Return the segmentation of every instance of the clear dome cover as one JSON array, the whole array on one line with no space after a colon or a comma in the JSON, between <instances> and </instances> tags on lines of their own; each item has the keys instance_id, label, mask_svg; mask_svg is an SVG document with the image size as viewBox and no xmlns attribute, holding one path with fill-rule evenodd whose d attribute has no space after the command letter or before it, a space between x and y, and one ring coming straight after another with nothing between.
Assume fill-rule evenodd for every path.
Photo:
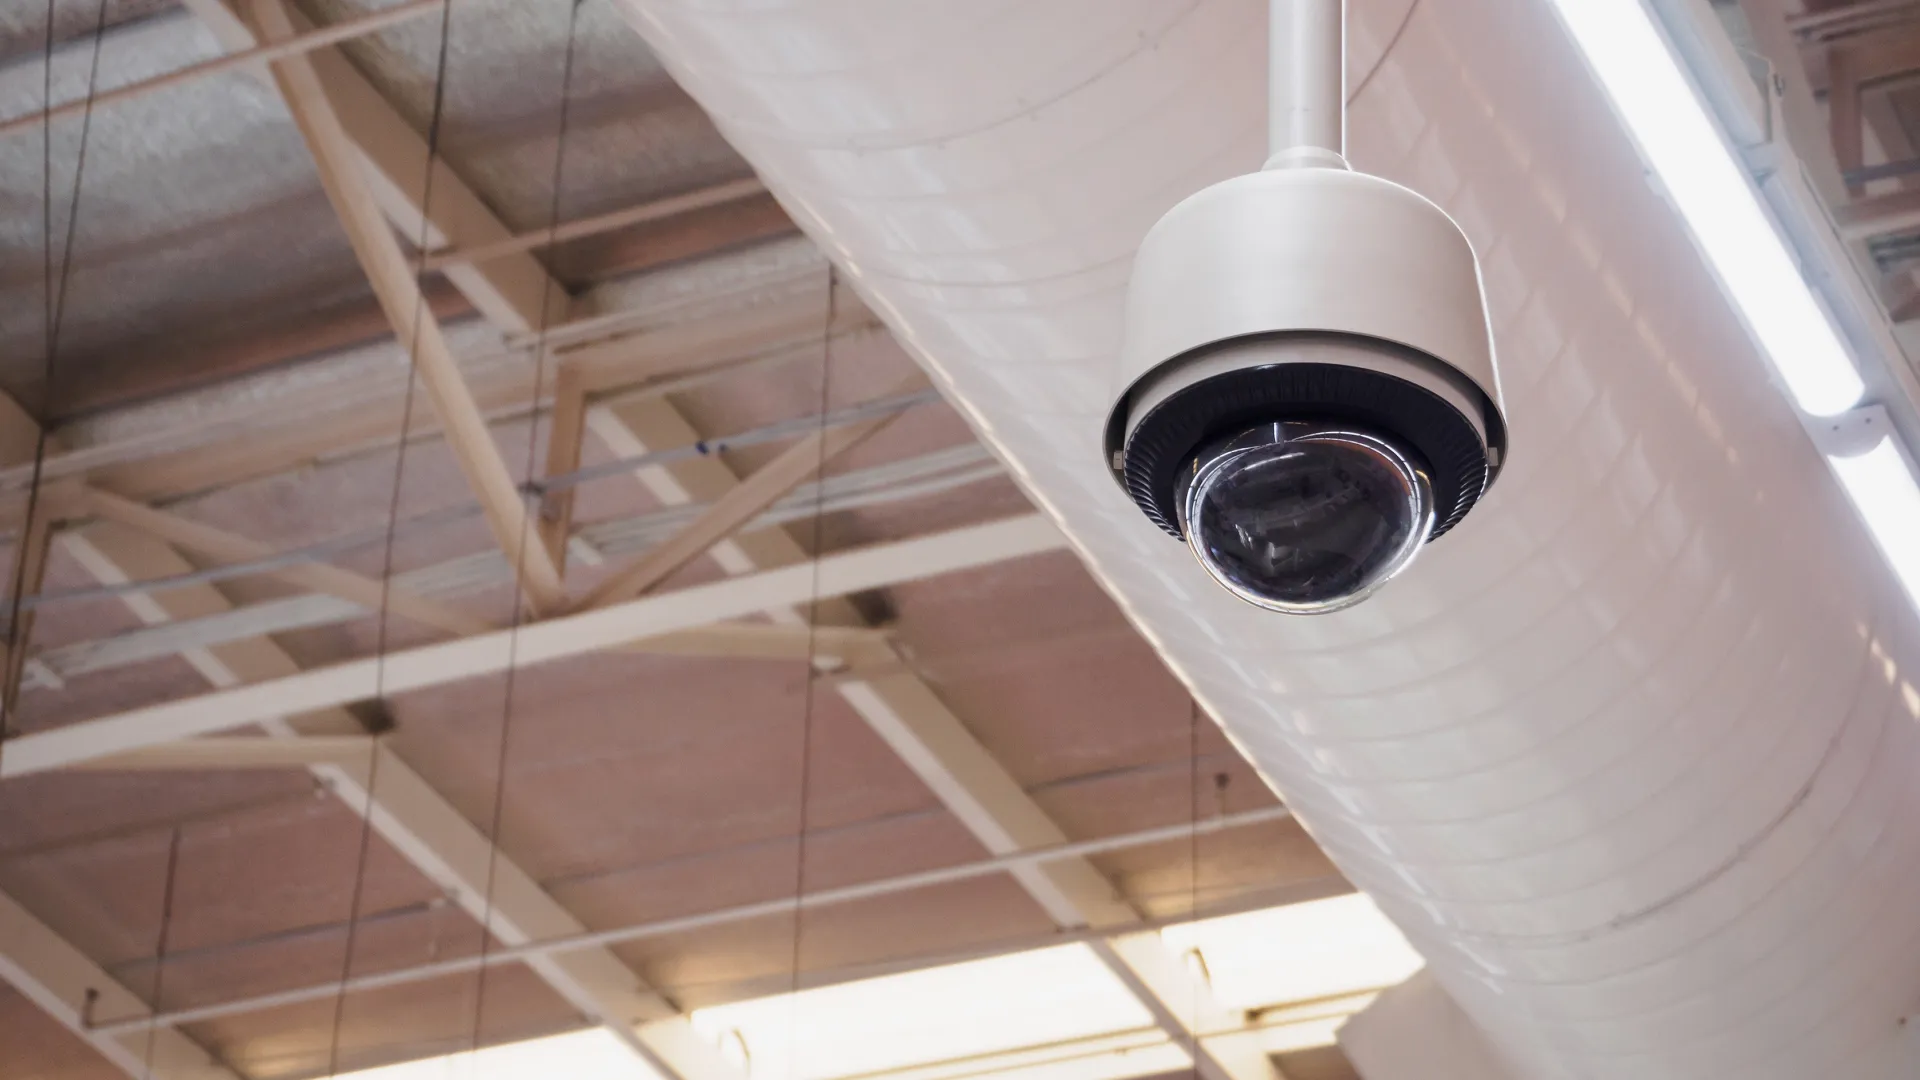
<instances>
[{"instance_id":1,"label":"clear dome cover","mask_svg":"<svg viewBox=\"0 0 1920 1080\"><path fill-rule=\"evenodd\" d=\"M1261 425L1204 447L1183 479L1176 502L1181 530L1194 554L1216 580L1243 599L1269 610L1305 614L1335 611L1361 601L1411 564L1435 524L1434 500L1424 464L1392 441L1349 424L1285 422Z\"/></svg>"}]
</instances>

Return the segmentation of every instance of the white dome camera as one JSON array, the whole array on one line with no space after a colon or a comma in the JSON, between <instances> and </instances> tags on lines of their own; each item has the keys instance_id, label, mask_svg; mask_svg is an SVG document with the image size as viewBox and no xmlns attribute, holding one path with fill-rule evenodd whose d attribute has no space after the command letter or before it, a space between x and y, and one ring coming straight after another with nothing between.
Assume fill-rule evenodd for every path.
<instances>
[{"instance_id":1,"label":"white dome camera","mask_svg":"<svg viewBox=\"0 0 1920 1080\"><path fill-rule=\"evenodd\" d=\"M1243 599L1275 611L1308 614L1338 610L1364 599L1409 565L1424 544L1456 525L1485 493L1505 458L1506 430L1477 261L1467 238L1445 212L1409 189L1344 168L1335 89L1331 135L1321 114L1298 108L1276 118L1276 154L1266 170L1213 185L1177 205L1151 229L1138 252L1129 293L1118 393L1104 434L1109 469L1148 519L1186 544L1215 580ZM1278 0L1274 6L1276 55L1339 42L1340 0Z\"/></svg>"}]
</instances>

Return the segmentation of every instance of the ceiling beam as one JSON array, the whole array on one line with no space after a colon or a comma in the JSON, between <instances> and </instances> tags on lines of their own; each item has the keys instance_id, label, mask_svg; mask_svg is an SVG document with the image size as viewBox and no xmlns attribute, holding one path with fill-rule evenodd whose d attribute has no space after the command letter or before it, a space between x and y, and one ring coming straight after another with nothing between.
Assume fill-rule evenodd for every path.
<instances>
[{"instance_id":1,"label":"ceiling beam","mask_svg":"<svg viewBox=\"0 0 1920 1080\"><path fill-rule=\"evenodd\" d=\"M766 188L756 177L749 177L647 202L604 214L521 233L501 241L467 248L447 249L424 256L419 263L422 270L439 270L465 263L483 263L505 255L541 249L553 245L698 211L766 193Z\"/></svg>"},{"instance_id":2,"label":"ceiling beam","mask_svg":"<svg viewBox=\"0 0 1920 1080\"><path fill-rule=\"evenodd\" d=\"M89 1021L100 1016L145 1016L152 1012L145 1001L111 977L80 950L5 894L0 892L0 980L4 980L121 1071L138 1080L239 1080L237 1075L219 1063L209 1051L172 1027L158 1027L118 1037L91 1030ZM16 540L15 561L19 564L8 580L25 592L37 592L52 537L52 514L38 506L25 524L24 541ZM41 448L41 426L12 397L0 393L0 462L9 465L32 461ZM0 736L5 736L18 688L18 674L26 659L32 612L28 608L8 630L6 711L0 714ZM4 761L6 747L0 744L0 762Z\"/></svg>"},{"instance_id":3,"label":"ceiling beam","mask_svg":"<svg viewBox=\"0 0 1920 1080\"><path fill-rule=\"evenodd\" d=\"M515 481L437 323L427 308L420 284L374 196L357 149L309 56L294 56L270 64L274 79L316 162L320 178L399 341L409 348L413 365L442 422L446 438L482 508L496 542L517 570L521 585L537 613L551 612L564 604L566 593L558 568L540 544ZM267 40L288 39L298 31L283 0L253 0L252 12ZM564 291L555 294L564 305Z\"/></svg>"},{"instance_id":4,"label":"ceiling beam","mask_svg":"<svg viewBox=\"0 0 1920 1080\"><path fill-rule=\"evenodd\" d=\"M325 620L293 619L272 620L249 614L259 607L297 616L308 601L331 603L331 598L309 595L166 624L140 627L105 638L59 646L28 655L28 663L41 665L48 674L61 681L201 648L228 644L293 629L346 622L368 613L363 609L340 614L330 609ZM805 626L723 622L641 639L618 650L631 653L726 659L789 660L813 657L832 671L856 667L870 670L892 655L885 631L822 626L810 633Z\"/></svg>"},{"instance_id":5,"label":"ceiling beam","mask_svg":"<svg viewBox=\"0 0 1920 1080\"><path fill-rule=\"evenodd\" d=\"M1198 1073L1207 1080L1285 1080L1258 1042L1233 1036L1255 1029L1246 1016L1219 1004L1202 973L1167 946L1158 931L1146 930L1093 940L1088 944L1108 968L1147 1008L1157 1027L1192 1053Z\"/></svg>"},{"instance_id":6,"label":"ceiling beam","mask_svg":"<svg viewBox=\"0 0 1920 1080\"><path fill-rule=\"evenodd\" d=\"M6 568L6 584L0 590L10 609L0 648L0 697L0 738L10 731L17 710L23 677L28 661L37 609L25 606L11 607L14 598L37 595L42 589L53 530L54 512L43 493L40 498L30 499L25 523L15 539Z\"/></svg>"},{"instance_id":7,"label":"ceiling beam","mask_svg":"<svg viewBox=\"0 0 1920 1080\"><path fill-rule=\"evenodd\" d=\"M322 562L301 562L277 568L265 574L314 592L346 600L376 612L388 612L462 637L495 628L488 621L393 585ZM100 517L119 522L224 564L241 563L272 558L277 553L267 544L94 488L86 490L82 505Z\"/></svg>"},{"instance_id":8,"label":"ceiling beam","mask_svg":"<svg viewBox=\"0 0 1920 1080\"><path fill-rule=\"evenodd\" d=\"M1865 164L1865 124L1861 109L1864 85L1858 55L1850 49L1835 49L1830 52L1828 67L1830 82L1828 92L1830 140L1834 156L1844 177L1849 176ZM1846 185L1849 196L1857 198L1864 192L1864 185L1849 180Z\"/></svg>"},{"instance_id":9,"label":"ceiling beam","mask_svg":"<svg viewBox=\"0 0 1920 1080\"><path fill-rule=\"evenodd\" d=\"M170 771L302 768L320 765L342 765L367 759L374 751L372 735L295 735L283 738L213 736L151 746L123 754L93 759L74 767L83 771Z\"/></svg>"},{"instance_id":10,"label":"ceiling beam","mask_svg":"<svg viewBox=\"0 0 1920 1080\"><path fill-rule=\"evenodd\" d=\"M555 373L553 402L548 423L548 446L544 461L544 477L548 479L569 474L580 467L584 443L587 388L581 369L573 365L561 364ZM554 491L545 491L541 501L539 523L540 538L551 559L564 575L569 543L571 539L577 488L569 485Z\"/></svg>"},{"instance_id":11,"label":"ceiling beam","mask_svg":"<svg viewBox=\"0 0 1920 1080\"><path fill-rule=\"evenodd\" d=\"M1855 200L1837 207L1833 211L1835 222L1846 240L1864 240L1878 235L1920 228L1920 190L1905 190Z\"/></svg>"},{"instance_id":12,"label":"ceiling beam","mask_svg":"<svg viewBox=\"0 0 1920 1080\"><path fill-rule=\"evenodd\" d=\"M995 854L1060 843L1066 838L999 766L924 680L909 671L874 677L837 680L836 690ZM1138 916L1088 862L1081 861L1022 869L1016 876L1062 926L1126 924ZM591 411L588 425L617 456L635 456L651 448L696 442L700 434L664 400ZM741 486L738 477L717 457L704 457L636 472L636 477L659 500L671 505L696 501L719 502ZM798 565L807 558L801 546L782 528L728 537L707 547L719 566L731 575L749 574L760 568ZM843 601L820 606L819 620L827 625L857 625L863 621L856 609ZM991 788L986 798L967 795L970 790ZM790 610L773 614L797 622L798 616ZM1009 808L1025 799L1026 813Z\"/></svg>"},{"instance_id":13,"label":"ceiling beam","mask_svg":"<svg viewBox=\"0 0 1920 1080\"><path fill-rule=\"evenodd\" d=\"M153 435L49 455L48 476L84 476L97 485L142 502L160 502L302 468L340 454L392 445L403 428L417 438L437 434L441 427L429 404L417 401L410 417L402 409L403 380L389 377L390 352L369 349L363 373L349 382L376 384L376 393L317 410L297 379L276 390L277 374L252 377L249 393L263 404L208 432L193 410L183 408L180 430L168 431L160 441L171 449L155 452ZM560 353L548 371L577 364L590 395L617 393L653 394L690 380L723 376L736 366L789 356L815 355L822 348L818 301L749 303ZM544 404L555 380L536 387L533 361L510 364L467 362L467 380L481 409L495 418L519 417ZM843 321L847 334L877 333L872 316L864 311ZM25 475L15 470L9 480L21 484Z\"/></svg>"},{"instance_id":14,"label":"ceiling beam","mask_svg":"<svg viewBox=\"0 0 1920 1080\"><path fill-rule=\"evenodd\" d=\"M0 572L7 574L0 586L0 599L10 608L16 598L36 595L41 589L56 508L48 502L49 492L41 485L21 500L21 519L9 559L0 563ZM0 739L5 737L13 725L36 612L25 607L11 611L0 638ZM0 467L32 467L55 445L50 437L43 442L41 424L9 394L0 392Z\"/></svg>"},{"instance_id":15,"label":"ceiling beam","mask_svg":"<svg viewBox=\"0 0 1920 1080\"><path fill-rule=\"evenodd\" d=\"M835 690L992 854L1005 855L1067 843L1067 836L918 674L904 665L889 673L835 679ZM1140 1000L1169 1038L1189 1045L1206 1080L1279 1080L1267 1056L1241 1042L1225 1042L1217 1050L1195 1036L1183 1017L1196 1015L1195 1003L1211 1003L1210 992L1175 959L1153 954L1159 938L1096 939L1096 952ZM1139 924L1139 914L1087 858L1073 858L1019 866L1010 873L1061 928L1117 928ZM665 400L593 411L589 423L617 456L633 456L653 446L685 444L699 435ZM718 505L752 485L759 473L743 482L717 457L705 457L636 474L657 499L670 504L701 500ZM729 574L742 575L760 567L800 564L807 557L798 543L782 528L701 544ZM829 624L859 623L859 613L843 600L815 613ZM1237 1022L1213 1008L1201 1019L1217 1026Z\"/></svg>"},{"instance_id":16,"label":"ceiling beam","mask_svg":"<svg viewBox=\"0 0 1920 1080\"><path fill-rule=\"evenodd\" d=\"M743 481L732 486L695 519L668 540L644 552L588 593L577 605L578 610L597 608L643 595L721 541L727 539L838 456L854 448L902 416L896 413L834 428L810 432ZM890 389L882 398L896 397L926 388L926 379L918 373Z\"/></svg>"},{"instance_id":17,"label":"ceiling beam","mask_svg":"<svg viewBox=\"0 0 1920 1080\"><path fill-rule=\"evenodd\" d=\"M1065 542L1055 526L1036 513L825 556L810 565L798 565L637 599L613 607L298 672L20 736L10 742L0 764L0 779L60 768L96 757L269 721L288 714L330 708L564 658L624 646L640 640L805 601L815 595L831 597L1061 549Z\"/></svg>"},{"instance_id":18,"label":"ceiling beam","mask_svg":"<svg viewBox=\"0 0 1920 1080\"><path fill-rule=\"evenodd\" d=\"M513 945L586 933L586 927L392 750L370 739L360 757L307 764L317 781L356 814L365 817L383 839L501 941ZM528 966L571 1005L677 1075L689 1078L731 1078L732 1072L716 1054L677 1035L678 1010L604 947L528 958ZM80 563L103 582L180 573L191 566L167 546L122 526L104 525L63 537ZM300 672L296 662L271 640L256 640L188 653L186 658L213 686L226 688L289 677ZM296 716L261 716L268 740L225 740L221 743L366 738L359 722L342 708L324 707ZM125 603L147 623L204 614L230 605L216 588L202 585L172 590L158 597L130 594ZM656 1025L657 1037L642 1039L634 1030L640 1024ZM140 752L187 754L189 749L160 750L149 746ZM172 745L194 749L195 741Z\"/></svg>"},{"instance_id":19,"label":"ceiling beam","mask_svg":"<svg viewBox=\"0 0 1920 1080\"><path fill-rule=\"evenodd\" d=\"M1920 28L1904 26L1879 31L1826 44L1810 44L1808 70L1814 92L1831 95L1837 87L1848 84L1864 87L1920 70Z\"/></svg>"},{"instance_id":20,"label":"ceiling beam","mask_svg":"<svg viewBox=\"0 0 1920 1080\"><path fill-rule=\"evenodd\" d=\"M917 672L902 664L888 673L835 679L835 687L847 703L993 855L1004 855L1067 844L1067 836ZM1246 1022L1213 1004L1209 988L1177 958L1166 954L1157 934L1094 939L1095 951L1140 1000L1167 1036L1192 1048L1199 1070L1210 1080L1280 1080L1268 1057L1244 1041L1224 1041L1216 1048L1194 1032L1231 1030ZM1139 913L1088 859L1081 857L1020 866L1011 874L1062 929L1116 929L1139 924ZM699 436L665 400L625 408L596 410L589 423L617 455L629 456L655 445L677 445ZM657 498L669 503L701 499L719 505L753 485L760 472L742 482L723 461L710 456L637 474ZM757 567L791 565L805 560L804 549L783 529L771 529L702 545L728 573L743 574ZM860 621L852 606L840 601L820 613L828 624Z\"/></svg>"},{"instance_id":21,"label":"ceiling beam","mask_svg":"<svg viewBox=\"0 0 1920 1080\"><path fill-rule=\"evenodd\" d=\"M188 1024L337 997L340 993L383 989L442 978L577 949L629 943L793 913L796 900L790 892L775 897L594 931L577 937L544 939L525 945L371 972L224 1001L183 1007L158 1014L163 1023ZM1192 839L1195 826L1185 823L1102 837L1051 849L1039 849L807 891L797 901L804 910L816 910L1003 874L1016 866ZM1089 940L1103 936L1097 931L1056 931L996 939L988 944L834 967L802 973L801 985L833 985L940 965ZM1352 893L1351 885L1334 873L1318 879L1254 891L1202 908L1209 916L1226 916ZM1274 806L1208 818L1197 825L1204 836L1289 818L1285 808ZM718 999L733 1002L791 987L773 987L767 974L708 985L723 988ZM99 1030L120 1033L139 1029L144 1021L121 1022L102 1020ZM1145 922L1136 929L1143 933L1179 923L1185 917ZM776 981L791 983L791 974Z\"/></svg>"},{"instance_id":22,"label":"ceiling beam","mask_svg":"<svg viewBox=\"0 0 1920 1080\"><path fill-rule=\"evenodd\" d=\"M9 896L0 893L0 980L4 980L126 1075L137 1080L242 1080L237 1074L220 1063L213 1054L171 1026L111 1035L90 1028L93 1017L141 1017L152 1013L147 1003L108 974L104 969Z\"/></svg>"}]
</instances>

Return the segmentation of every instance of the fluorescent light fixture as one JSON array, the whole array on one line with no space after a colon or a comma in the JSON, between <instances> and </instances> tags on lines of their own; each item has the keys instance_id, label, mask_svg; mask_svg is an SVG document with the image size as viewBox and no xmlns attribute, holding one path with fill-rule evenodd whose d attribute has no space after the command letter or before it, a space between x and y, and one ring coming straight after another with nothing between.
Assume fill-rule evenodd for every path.
<instances>
[{"instance_id":1,"label":"fluorescent light fixture","mask_svg":"<svg viewBox=\"0 0 1920 1080\"><path fill-rule=\"evenodd\" d=\"M698 1033L716 1043L729 1032L739 1032L754 1080L828 1080L1152 1028L1150 1013L1086 946L1077 943L697 1010L690 1017ZM1108 1080L1093 1076L1066 1080Z\"/></svg>"},{"instance_id":2,"label":"fluorescent light fixture","mask_svg":"<svg viewBox=\"0 0 1920 1080\"><path fill-rule=\"evenodd\" d=\"M605 1028L595 1028L343 1074L338 1080L524 1080L529 1077L553 1077L568 1080L664 1080L662 1076Z\"/></svg>"},{"instance_id":3,"label":"fluorescent light fixture","mask_svg":"<svg viewBox=\"0 0 1920 1080\"><path fill-rule=\"evenodd\" d=\"M1424 962L1367 896L1354 894L1170 927L1162 931L1163 940L1177 952L1197 948L1203 954L1213 993L1229 1009L1251 1009L1326 998L1396 985L1420 970Z\"/></svg>"},{"instance_id":4,"label":"fluorescent light fixture","mask_svg":"<svg viewBox=\"0 0 1920 1080\"><path fill-rule=\"evenodd\" d=\"M1128 1080L1135 1077L1162 1075L1191 1069L1193 1061L1186 1049L1167 1041L1153 1046L1021 1068L995 1069L990 1074L999 1080Z\"/></svg>"},{"instance_id":5,"label":"fluorescent light fixture","mask_svg":"<svg viewBox=\"0 0 1920 1080\"><path fill-rule=\"evenodd\" d=\"M1336 1045L1338 1029L1345 1024L1349 1016L1326 1017L1265 1029L1260 1034L1259 1046L1268 1055L1290 1053Z\"/></svg>"},{"instance_id":6,"label":"fluorescent light fixture","mask_svg":"<svg viewBox=\"0 0 1920 1080\"><path fill-rule=\"evenodd\" d=\"M1830 463L1884 555L1916 606L1920 606L1920 487L1897 443L1891 438L1884 438L1868 451L1858 456L1829 458Z\"/></svg>"},{"instance_id":7,"label":"fluorescent light fixture","mask_svg":"<svg viewBox=\"0 0 1920 1080\"><path fill-rule=\"evenodd\" d=\"M887 1074L886 1080L966 1080L988 1075L998 1080L1128 1080L1190 1069L1193 1060L1185 1047L1171 1042L1163 1032L1153 1028L1145 1032L965 1059Z\"/></svg>"},{"instance_id":8,"label":"fluorescent light fixture","mask_svg":"<svg viewBox=\"0 0 1920 1080\"><path fill-rule=\"evenodd\" d=\"M1551 0L1654 171L1670 195L1727 292L1802 410L1817 416L1834 415L1855 405L1865 390L1860 375L1832 323L1805 280L1743 170L1640 0Z\"/></svg>"}]
</instances>

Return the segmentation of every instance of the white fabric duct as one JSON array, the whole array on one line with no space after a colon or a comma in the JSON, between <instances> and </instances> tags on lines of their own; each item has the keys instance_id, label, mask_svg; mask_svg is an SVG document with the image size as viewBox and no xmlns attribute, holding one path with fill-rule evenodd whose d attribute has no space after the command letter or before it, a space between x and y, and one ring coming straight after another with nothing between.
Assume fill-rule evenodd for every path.
<instances>
[{"instance_id":1,"label":"white fabric duct","mask_svg":"<svg viewBox=\"0 0 1920 1080\"><path fill-rule=\"evenodd\" d=\"M1426 971L1380 994L1369 1006L1342 1025L1337 1038L1351 1065L1366 1080L1516 1080L1512 1070L1487 1043L1484 1035Z\"/></svg>"},{"instance_id":2,"label":"white fabric duct","mask_svg":"<svg viewBox=\"0 0 1920 1080\"><path fill-rule=\"evenodd\" d=\"M1418 189L1455 215L1481 254L1514 432L1511 463L1487 502L1382 595L1344 614L1292 621L1244 606L1211 584L1182 548L1147 524L1102 470L1097 451L1130 256L1145 229L1177 199L1264 159L1265 4L1247 0L623 0L637 28L1068 534L1104 584L1348 874L1406 930L1449 991L1530 1078L1911 1078L1920 1070L1896 1060L1900 1018L1920 1001L1920 705L1908 668L1920 661L1916 619L1545 0L1353 0L1351 155L1357 166Z\"/></svg>"}]
</instances>

